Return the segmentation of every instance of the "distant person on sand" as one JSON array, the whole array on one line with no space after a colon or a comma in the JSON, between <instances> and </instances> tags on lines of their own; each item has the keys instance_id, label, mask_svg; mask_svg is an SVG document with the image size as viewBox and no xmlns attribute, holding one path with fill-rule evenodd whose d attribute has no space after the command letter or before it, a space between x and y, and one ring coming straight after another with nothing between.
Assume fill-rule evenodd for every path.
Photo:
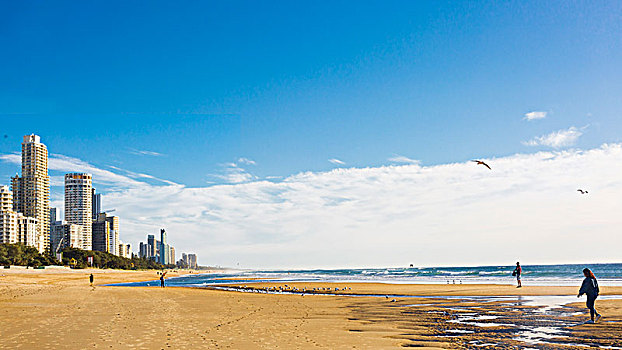
<instances>
[{"instance_id":1,"label":"distant person on sand","mask_svg":"<svg viewBox=\"0 0 622 350\"><path fill-rule=\"evenodd\" d=\"M590 310L591 320L586 323L594 323L598 321L602 316L596 312L595 307L595 301L599 294L599 287L596 278L591 270L587 268L582 270L585 277L577 297L581 297L585 293L587 297L586 306Z\"/></svg>"},{"instance_id":2,"label":"distant person on sand","mask_svg":"<svg viewBox=\"0 0 622 350\"><path fill-rule=\"evenodd\" d=\"M164 275L165 277L166 272L162 273L160 276L161 288L164 288L165 286Z\"/></svg>"},{"instance_id":3,"label":"distant person on sand","mask_svg":"<svg viewBox=\"0 0 622 350\"><path fill-rule=\"evenodd\" d=\"M91 273L89 278L91 287L93 286L94 278L93 274Z\"/></svg>"},{"instance_id":4,"label":"distant person on sand","mask_svg":"<svg viewBox=\"0 0 622 350\"><path fill-rule=\"evenodd\" d=\"M522 269L519 262L517 262L516 265L516 267L512 274L514 276L516 276L517 280L517 288L521 288L522 287L521 278Z\"/></svg>"}]
</instances>

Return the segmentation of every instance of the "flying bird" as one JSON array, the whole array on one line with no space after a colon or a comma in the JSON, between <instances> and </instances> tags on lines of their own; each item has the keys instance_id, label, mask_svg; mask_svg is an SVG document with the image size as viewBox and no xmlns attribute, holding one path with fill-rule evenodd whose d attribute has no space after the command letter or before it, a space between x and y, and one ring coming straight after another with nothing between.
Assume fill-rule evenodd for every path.
<instances>
[{"instance_id":1,"label":"flying bird","mask_svg":"<svg viewBox=\"0 0 622 350\"><path fill-rule=\"evenodd\" d=\"M489 165L482 161L478 160L472 160L472 162L476 162L479 165L483 165L489 169L490 171L491 169L491 167Z\"/></svg>"},{"instance_id":2,"label":"flying bird","mask_svg":"<svg viewBox=\"0 0 622 350\"><path fill-rule=\"evenodd\" d=\"M581 193L582 194L588 194L588 191L586 190L578 189L577 191Z\"/></svg>"}]
</instances>

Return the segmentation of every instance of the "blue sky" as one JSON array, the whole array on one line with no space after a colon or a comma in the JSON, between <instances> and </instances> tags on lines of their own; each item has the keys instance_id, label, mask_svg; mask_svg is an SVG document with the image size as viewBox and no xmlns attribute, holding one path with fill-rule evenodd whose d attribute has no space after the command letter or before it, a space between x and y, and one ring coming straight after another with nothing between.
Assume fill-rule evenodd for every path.
<instances>
[{"instance_id":1,"label":"blue sky","mask_svg":"<svg viewBox=\"0 0 622 350\"><path fill-rule=\"evenodd\" d=\"M0 154L18 153L22 134L39 133L51 152L135 179L142 173L158 179L141 177L152 185L168 184L162 180L192 188L263 180L277 181L302 172L322 173L337 168L364 168L395 164L399 155L433 166L484 158L570 149L594 149L605 143L618 143L622 130L622 2L566 2L558 4L528 1L495 3L389 1L271 2L116 2L3 2L0 6ZM19 166L6 160L0 163L0 184L7 184ZM96 183L104 192L123 189L118 182ZM545 112L544 118L527 121L526 113Z\"/></svg>"}]
</instances>

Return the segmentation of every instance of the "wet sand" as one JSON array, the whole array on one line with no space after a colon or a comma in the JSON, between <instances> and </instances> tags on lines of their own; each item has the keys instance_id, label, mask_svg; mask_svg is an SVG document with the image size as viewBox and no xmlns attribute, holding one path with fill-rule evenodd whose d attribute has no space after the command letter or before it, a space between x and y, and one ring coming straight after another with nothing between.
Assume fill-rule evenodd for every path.
<instances>
[{"instance_id":1,"label":"wet sand","mask_svg":"<svg viewBox=\"0 0 622 350\"><path fill-rule=\"evenodd\" d=\"M600 324L592 325L577 325L587 317L584 304L571 305L555 311L541 312L543 308L523 303L519 299L535 295L576 294L577 287L527 287L520 289L510 286L480 285L420 285L295 283L296 288L332 288L352 288L337 293L396 295L422 295L426 298L327 296L323 295L275 294L223 291L198 288L103 287L106 283L153 280L157 278L155 271L127 272L95 270L95 289L88 285L89 270L55 271L48 270L38 271L0 270L0 348L49 349L105 348L110 349L145 349L220 348L243 349L266 348L304 349L315 348L348 349L380 349L406 347L439 348L525 348L528 344L516 339L517 329L557 327L563 329L548 343L531 346L535 348L581 348L564 344L604 345L622 347L622 300L597 300L597 307L605 316ZM622 288L609 288L605 286L602 294L622 294ZM469 298L468 295L486 295L489 299ZM275 284L252 285L256 287L275 287ZM515 296L497 300L494 295ZM454 300L439 297L453 294Z\"/></svg>"}]
</instances>

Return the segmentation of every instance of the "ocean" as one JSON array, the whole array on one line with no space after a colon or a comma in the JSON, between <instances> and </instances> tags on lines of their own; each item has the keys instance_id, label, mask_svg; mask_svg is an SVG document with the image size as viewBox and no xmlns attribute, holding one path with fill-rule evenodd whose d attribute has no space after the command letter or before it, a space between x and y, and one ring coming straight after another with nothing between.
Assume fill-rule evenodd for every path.
<instances>
[{"instance_id":1,"label":"ocean","mask_svg":"<svg viewBox=\"0 0 622 350\"><path fill-rule=\"evenodd\" d=\"M479 267L434 267L349 269L284 270L232 270L225 273L195 274L167 279L167 286L186 286L191 287L212 286L232 282L224 279L236 278L235 283L270 282L372 282L406 284L410 283L421 284L427 283L436 284L515 284L516 280L512 275L515 266L481 266ZM588 267L594 272L601 286L622 286L622 264L566 264L562 265L523 265L522 281L524 285L562 285L579 286L583 278L582 272L583 268ZM128 286L152 286L159 285L159 281L154 281L118 284Z\"/></svg>"}]
</instances>

